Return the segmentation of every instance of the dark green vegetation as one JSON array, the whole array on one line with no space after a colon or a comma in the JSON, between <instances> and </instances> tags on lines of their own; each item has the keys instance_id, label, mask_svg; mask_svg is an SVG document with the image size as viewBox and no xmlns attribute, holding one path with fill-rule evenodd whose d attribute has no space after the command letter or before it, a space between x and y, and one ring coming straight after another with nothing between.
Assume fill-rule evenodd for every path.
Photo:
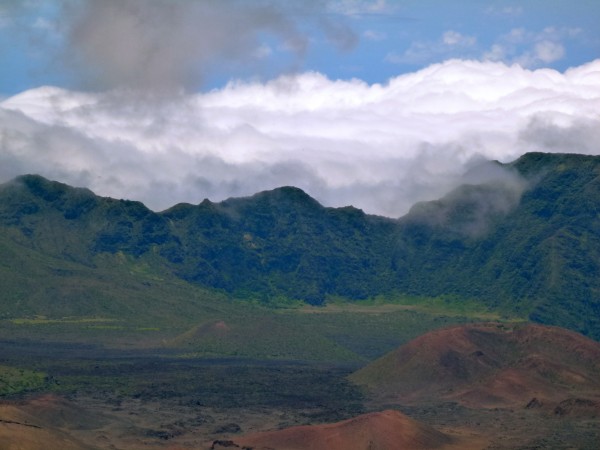
<instances>
[{"instance_id":1,"label":"dark green vegetation","mask_svg":"<svg viewBox=\"0 0 600 450\"><path fill-rule=\"evenodd\" d=\"M51 318L77 317L124 318L143 327L153 315L161 324L173 321L184 327L198 326L209 320L221 320L230 297L268 306L297 305L298 301L319 305L333 300L358 301L380 296L391 302L406 298L439 298L450 304L466 301L485 309L544 323L564 326L598 339L600 335L600 178L600 157L552 154L527 154L509 165L485 164L479 169L502 168L506 176L493 181L463 186L440 200L416 205L407 215L397 220L368 215L354 208L325 208L297 188L286 187L248 197L215 203L206 200L198 205L181 204L157 214L137 202L97 197L87 189L77 189L36 176L24 176L0 187L0 280L3 288L0 315L6 318L45 316ZM204 305L199 318L198 303Z\"/></svg>"},{"instance_id":2,"label":"dark green vegetation","mask_svg":"<svg viewBox=\"0 0 600 450\"><path fill-rule=\"evenodd\" d=\"M494 308L521 312L533 321L566 327L598 339L600 334L600 158L594 156L533 154L527 154L508 166L523 177L527 184L518 204L502 214L488 215L485 233L480 236L462 236L454 231L456 221L472 214L474 197L478 202L481 197L473 196L472 192L490 189L479 186L462 188L472 195L454 199L452 194L440 202L450 203L449 211L456 213L456 218L451 216L444 225L428 226L426 221L411 222L411 213L403 219L404 254L410 252L406 287L409 292L432 296L443 294L479 299Z\"/></svg>"},{"instance_id":3,"label":"dark green vegetation","mask_svg":"<svg viewBox=\"0 0 600 450\"><path fill-rule=\"evenodd\" d=\"M23 392L38 390L46 386L46 378L44 373L23 369L18 369L13 367L1 365L0 368L0 396L22 393Z\"/></svg>"}]
</instances>

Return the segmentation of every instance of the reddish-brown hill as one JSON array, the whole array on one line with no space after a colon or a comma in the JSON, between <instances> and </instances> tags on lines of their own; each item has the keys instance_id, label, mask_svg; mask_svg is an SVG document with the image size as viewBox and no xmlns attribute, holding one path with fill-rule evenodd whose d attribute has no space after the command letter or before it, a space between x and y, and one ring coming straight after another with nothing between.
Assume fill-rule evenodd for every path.
<instances>
[{"instance_id":1,"label":"reddish-brown hill","mask_svg":"<svg viewBox=\"0 0 600 450\"><path fill-rule=\"evenodd\" d=\"M479 439L475 441L464 438L452 437L433 428L415 421L397 411L389 410L381 412L370 413L337 423L311 426L299 426L276 431L258 433L241 437L229 442L223 441L224 445L236 445L241 448L289 450L345 450L349 449L394 450L409 449L413 450L426 449L458 449L481 448L482 443ZM222 448L219 443L215 443L214 449Z\"/></svg>"},{"instance_id":2,"label":"reddish-brown hill","mask_svg":"<svg viewBox=\"0 0 600 450\"><path fill-rule=\"evenodd\" d=\"M434 331L419 337L384 356L351 375L351 381L367 386L379 399L407 403L426 400L443 399L454 400L471 407L496 407L525 405L534 397L543 404L554 404L569 398L583 398L598 399L600 395L600 343L573 332L561 328L527 324L480 324L453 327Z\"/></svg>"},{"instance_id":3,"label":"reddish-brown hill","mask_svg":"<svg viewBox=\"0 0 600 450\"><path fill-rule=\"evenodd\" d=\"M20 402L0 402L0 448L8 450L83 450L92 448L77 440L61 429L63 425L81 429L86 428L91 420L91 416L78 407L59 397L47 395L28 401Z\"/></svg>"}]
</instances>

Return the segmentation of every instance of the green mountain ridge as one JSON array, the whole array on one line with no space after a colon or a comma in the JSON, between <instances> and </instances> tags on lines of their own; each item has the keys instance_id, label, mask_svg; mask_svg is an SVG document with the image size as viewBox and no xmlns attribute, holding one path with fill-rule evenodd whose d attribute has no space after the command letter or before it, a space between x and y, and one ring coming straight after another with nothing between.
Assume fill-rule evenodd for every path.
<instances>
[{"instance_id":1,"label":"green mountain ridge","mask_svg":"<svg viewBox=\"0 0 600 450\"><path fill-rule=\"evenodd\" d=\"M75 188L34 175L26 175L0 186L0 275L6 287L0 315L39 314L41 309L22 286L25 281L40 283L39 292L43 293L44 284L62 286L70 274L61 273L63 282L51 281L54 275L40 267L74 265L91 277L120 270L135 283L165 282L218 290L233 296L269 304L297 300L317 305L339 298L354 301L382 296L391 299L406 295L474 301L492 309L517 314L538 322L564 326L600 339L600 158L592 156L530 153L509 164L489 163L506 175L459 187L440 200L418 204L403 218L393 219L369 215L353 207L326 208L298 188L286 187L216 203L206 200L197 205L180 204L157 214L138 202L98 197L87 189ZM77 303L86 292L85 285L69 301Z\"/></svg>"}]
</instances>

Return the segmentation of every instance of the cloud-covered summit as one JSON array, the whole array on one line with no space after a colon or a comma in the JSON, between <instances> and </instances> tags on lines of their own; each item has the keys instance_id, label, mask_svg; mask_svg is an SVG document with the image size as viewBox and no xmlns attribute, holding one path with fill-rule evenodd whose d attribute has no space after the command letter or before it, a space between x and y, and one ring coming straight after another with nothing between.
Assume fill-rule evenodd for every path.
<instances>
[{"instance_id":1,"label":"cloud-covered summit","mask_svg":"<svg viewBox=\"0 0 600 450\"><path fill-rule=\"evenodd\" d=\"M314 72L283 76L268 82L233 82L221 89L199 94L183 94L167 99L145 98L125 90L85 93L47 87L27 91L0 103L0 181L25 173L35 173L94 190L97 194L140 200L157 210L181 201L197 203L206 197L216 200L249 194L283 185L296 185L328 206L354 205L368 212L391 216L401 216L417 201L437 198L460 183L470 163L481 157L509 161L528 151L600 153L600 59L562 73L549 69L529 70L496 62L451 60L390 79L387 84L368 84L359 80L333 80Z\"/></svg>"}]
</instances>

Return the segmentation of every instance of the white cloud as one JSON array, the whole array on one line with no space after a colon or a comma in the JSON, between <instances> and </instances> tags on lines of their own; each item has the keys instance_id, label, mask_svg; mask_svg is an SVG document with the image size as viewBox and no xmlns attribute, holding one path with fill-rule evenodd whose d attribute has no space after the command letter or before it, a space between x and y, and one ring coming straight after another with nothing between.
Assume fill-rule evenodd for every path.
<instances>
[{"instance_id":1,"label":"white cloud","mask_svg":"<svg viewBox=\"0 0 600 450\"><path fill-rule=\"evenodd\" d=\"M227 87L207 93L154 99L122 91L93 94L42 87L0 102L0 181L5 181L21 173L35 173L77 185L85 185L101 195L141 200L156 210L184 201L198 204L205 196L217 201L283 185L297 185L328 206L354 205L372 213L395 216L405 213L415 201L437 198L459 182L469 161L480 156L508 162L526 151L599 152L600 106L600 60L560 73L550 69L530 70L500 63L452 60L394 78L384 85L369 85L359 80L335 81L315 72L281 77L266 83L230 83Z\"/></svg>"},{"instance_id":2,"label":"white cloud","mask_svg":"<svg viewBox=\"0 0 600 450\"><path fill-rule=\"evenodd\" d=\"M500 36L490 49L484 52L482 56L483 60L500 61L508 63L516 63L528 68L537 68L563 59L566 55L564 41L576 38L583 31L579 28L562 27L564 28L546 27L541 32L535 32L520 28L514 28L504 35Z\"/></svg>"},{"instance_id":3,"label":"white cloud","mask_svg":"<svg viewBox=\"0 0 600 450\"><path fill-rule=\"evenodd\" d=\"M442 41L445 45L452 46L464 46L468 47L474 45L476 42L476 38L472 36L465 36L458 32L451 30L444 32L442 37Z\"/></svg>"},{"instance_id":4,"label":"white cloud","mask_svg":"<svg viewBox=\"0 0 600 450\"><path fill-rule=\"evenodd\" d=\"M507 54L507 50L505 46L498 44L493 44L489 50L485 52L482 57L484 61L505 61Z\"/></svg>"},{"instance_id":5,"label":"white cloud","mask_svg":"<svg viewBox=\"0 0 600 450\"><path fill-rule=\"evenodd\" d=\"M436 41L414 41L403 53L391 52L386 55L385 61L395 64L423 64L430 63L436 60L462 57L469 56L477 42L476 37L462 34L453 30L448 30Z\"/></svg>"},{"instance_id":6,"label":"white cloud","mask_svg":"<svg viewBox=\"0 0 600 450\"><path fill-rule=\"evenodd\" d=\"M535 58L538 59L544 63L550 63L561 59L565 54L565 49L561 44L547 40L542 40L544 41L537 42L534 47L535 53Z\"/></svg>"}]
</instances>

